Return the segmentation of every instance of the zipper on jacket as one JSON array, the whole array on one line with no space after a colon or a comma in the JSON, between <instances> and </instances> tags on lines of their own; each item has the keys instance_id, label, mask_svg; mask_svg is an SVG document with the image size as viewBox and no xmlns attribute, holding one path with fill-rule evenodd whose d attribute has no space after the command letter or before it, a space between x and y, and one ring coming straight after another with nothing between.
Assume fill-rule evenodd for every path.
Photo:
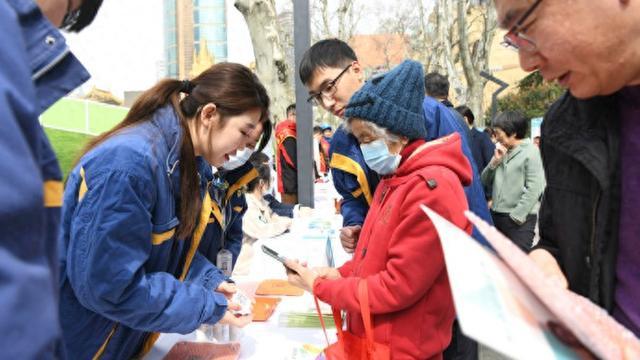
<instances>
[{"instance_id":1,"label":"zipper on jacket","mask_svg":"<svg viewBox=\"0 0 640 360\"><path fill-rule=\"evenodd\" d=\"M596 230L597 214L599 202L601 195L601 191L599 191L594 202L594 206L592 214L592 230L590 242L590 246L589 253L585 259L587 264L590 269L592 265L591 260L595 254L596 246Z\"/></svg>"},{"instance_id":2,"label":"zipper on jacket","mask_svg":"<svg viewBox=\"0 0 640 360\"><path fill-rule=\"evenodd\" d=\"M588 268L590 270L589 283L589 297L593 302L598 303L599 293L599 284L600 270L597 265L592 262L596 257L596 248L597 226L597 213L602 191L599 190L595 199L592 217L592 232L591 234L589 254L587 255L585 260Z\"/></svg>"}]
</instances>

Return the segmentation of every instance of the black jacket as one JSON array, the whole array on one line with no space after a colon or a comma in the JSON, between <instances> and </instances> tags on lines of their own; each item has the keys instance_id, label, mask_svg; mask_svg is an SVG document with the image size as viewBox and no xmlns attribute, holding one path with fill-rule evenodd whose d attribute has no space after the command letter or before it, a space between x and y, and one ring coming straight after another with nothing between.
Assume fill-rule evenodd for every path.
<instances>
[{"instance_id":1,"label":"black jacket","mask_svg":"<svg viewBox=\"0 0 640 360\"><path fill-rule=\"evenodd\" d=\"M620 122L616 95L585 100L578 100L567 93L551 107L543 122L541 137L541 152L547 183L540 211L540 243L535 247L549 250L557 259L568 280L570 289L588 298L610 311L613 307L620 203L620 173L619 164Z\"/></svg>"},{"instance_id":2,"label":"black jacket","mask_svg":"<svg viewBox=\"0 0 640 360\"><path fill-rule=\"evenodd\" d=\"M285 159L283 154L280 154L281 158L282 170L280 175L282 176L283 188L285 194L297 194L298 190L297 177L297 140L292 137L288 137L283 141L284 150L286 151L294 165L294 167L290 166L288 162Z\"/></svg>"},{"instance_id":3,"label":"black jacket","mask_svg":"<svg viewBox=\"0 0 640 360\"><path fill-rule=\"evenodd\" d=\"M473 156L477 166L478 171L480 174L489 163L494 154L495 146L492 142L488 134L479 130L475 127L470 130L470 145Z\"/></svg>"}]
</instances>

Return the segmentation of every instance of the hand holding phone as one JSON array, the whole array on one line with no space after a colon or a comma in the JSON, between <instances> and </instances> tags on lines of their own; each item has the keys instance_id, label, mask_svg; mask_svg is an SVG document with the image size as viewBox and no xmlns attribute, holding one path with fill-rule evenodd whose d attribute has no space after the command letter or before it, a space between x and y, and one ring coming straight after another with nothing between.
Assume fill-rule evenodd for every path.
<instances>
[{"instance_id":1,"label":"hand holding phone","mask_svg":"<svg viewBox=\"0 0 640 360\"><path fill-rule=\"evenodd\" d=\"M265 245L261 246L263 252L278 261L281 262L288 272L292 272L297 274L297 272L290 268L285 264L286 259L278 254L277 252Z\"/></svg>"}]
</instances>

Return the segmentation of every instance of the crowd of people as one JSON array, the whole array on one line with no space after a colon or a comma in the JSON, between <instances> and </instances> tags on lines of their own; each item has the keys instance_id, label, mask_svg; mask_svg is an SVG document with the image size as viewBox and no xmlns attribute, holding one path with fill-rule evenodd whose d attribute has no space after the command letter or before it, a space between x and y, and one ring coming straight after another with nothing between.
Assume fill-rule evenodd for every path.
<instances>
[{"instance_id":1,"label":"crowd of people","mask_svg":"<svg viewBox=\"0 0 640 360\"><path fill-rule=\"evenodd\" d=\"M293 219L311 212L297 202L297 137L313 137L315 175L319 182L329 177L342 198L340 242L353 257L339 268L310 268L292 259L286 261L288 280L336 308L346 311L347 331L359 339L365 336L364 301L372 316L374 341L396 359L477 359L478 345L462 334L456 316L439 236L418 205L426 204L485 246L486 242L463 214L469 209L504 233L551 278L605 309L636 336L640 336L640 248L639 244L640 170L636 158L640 151L640 1L579 0L567 5L555 0L493 0L506 45L518 51L523 70L540 72L546 80L557 81L569 90L546 112L538 144L527 138L529 120L519 112L506 111L493 118L489 132L478 131L470 107L451 104L447 78L437 73L424 74L422 64L408 59L387 72L368 79L352 47L338 39L324 39L310 46L295 70L309 92L308 101L339 118L340 126L318 125L310 135L297 133L295 104L288 107L286 120L272 125L268 91L249 67L219 62L192 79L164 79L141 94L119 125L88 142L63 185L63 175L37 116L90 76L67 47L59 29L76 32L91 24L103 1L8 0L0 4L0 115L5 125L0 133L0 195L2 199L0 247L0 358L90 358L119 359L144 357L161 333L190 333L203 324L249 325L252 316L235 316L231 311L239 308L231 299L237 289L231 275L245 272L252 259L252 244L260 237L278 235L290 229ZM275 132L275 158L262 154ZM627 360L640 357L624 350Z\"/></svg>"}]
</instances>

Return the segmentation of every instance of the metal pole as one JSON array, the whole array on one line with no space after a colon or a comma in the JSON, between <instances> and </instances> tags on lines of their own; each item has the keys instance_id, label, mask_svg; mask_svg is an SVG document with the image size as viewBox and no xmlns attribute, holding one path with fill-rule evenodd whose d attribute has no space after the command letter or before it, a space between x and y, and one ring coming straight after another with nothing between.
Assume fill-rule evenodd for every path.
<instances>
[{"instance_id":1,"label":"metal pole","mask_svg":"<svg viewBox=\"0 0 640 360\"><path fill-rule=\"evenodd\" d=\"M310 13L308 0L293 0L294 26L294 45L295 67L293 74L295 81L296 115L297 137L297 168L298 190L298 202L302 205L312 207L314 206L314 173L313 166L312 109L310 104L306 102L308 92L300 80L297 71L301 59L304 53L310 47L310 24L309 17Z\"/></svg>"},{"instance_id":2,"label":"metal pole","mask_svg":"<svg viewBox=\"0 0 640 360\"><path fill-rule=\"evenodd\" d=\"M491 111L491 123L496 116L497 108L497 98L499 94L507 88L509 84L498 78L484 71L480 71L480 75L490 81L496 83L500 87L492 94Z\"/></svg>"}]
</instances>

